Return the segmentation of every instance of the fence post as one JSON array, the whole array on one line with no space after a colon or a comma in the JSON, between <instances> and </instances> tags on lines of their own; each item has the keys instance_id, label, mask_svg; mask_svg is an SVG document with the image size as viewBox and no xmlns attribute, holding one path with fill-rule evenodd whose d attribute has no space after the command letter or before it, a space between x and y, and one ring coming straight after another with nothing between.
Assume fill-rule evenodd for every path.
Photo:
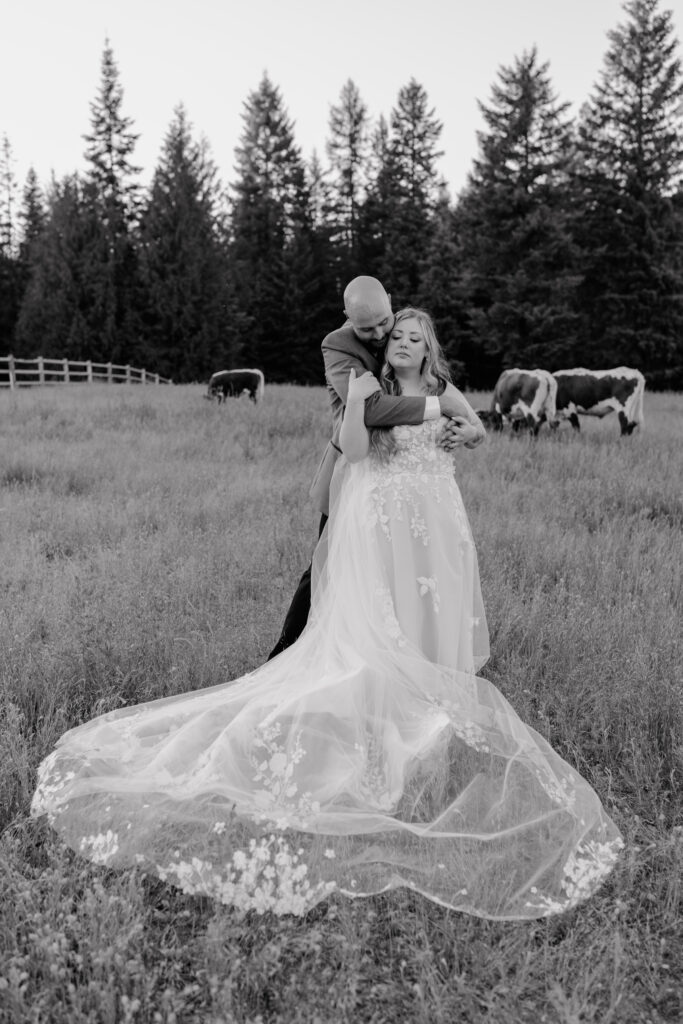
<instances>
[{"instance_id":1,"label":"fence post","mask_svg":"<svg viewBox=\"0 0 683 1024\"><path fill-rule=\"evenodd\" d=\"M146 370L143 368L141 371L141 381L142 385L147 383L147 377Z\"/></svg>"},{"instance_id":2,"label":"fence post","mask_svg":"<svg viewBox=\"0 0 683 1024\"><path fill-rule=\"evenodd\" d=\"M130 365L127 364L125 367L126 377L126 383L131 383L131 369Z\"/></svg>"},{"instance_id":3,"label":"fence post","mask_svg":"<svg viewBox=\"0 0 683 1024\"><path fill-rule=\"evenodd\" d=\"M38 366L39 384L44 386L45 382L45 377L44 360L42 356L38 356Z\"/></svg>"},{"instance_id":4,"label":"fence post","mask_svg":"<svg viewBox=\"0 0 683 1024\"><path fill-rule=\"evenodd\" d=\"M86 363L87 379L87 383L93 383L93 378L92 361L88 359Z\"/></svg>"},{"instance_id":5,"label":"fence post","mask_svg":"<svg viewBox=\"0 0 683 1024\"><path fill-rule=\"evenodd\" d=\"M8 364L9 382L10 390L13 390L16 386L15 363L13 355L8 355Z\"/></svg>"},{"instance_id":6,"label":"fence post","mask_svg":"<svg viewBox=\"0 0 683 1024\"><path fill-rule=\"evenodd\" d=\"M113 383L113 371L112 364L110 361L107 365L107 383Z\"/></svg>"},{"instance_id":7,"label":"fence post","mask_svg":"<svg viewBox=\"0 0 683 1024\"><path fill-rule=\"evenodd\" d=\"M63 365L64 383L70 383L69 366L68 359L65 358L62 361Z\"/></svg>"},{"instance_id":8,"label":"fence post","mask_svg":"<svg viewBox=\"0 0 683 1024\"><path fill-rule=\"evenodd\" d=\"M156 373L154 376L154 383L158 385L160 382L160 377L159 373Z\"/></svg>"}]
</instances>

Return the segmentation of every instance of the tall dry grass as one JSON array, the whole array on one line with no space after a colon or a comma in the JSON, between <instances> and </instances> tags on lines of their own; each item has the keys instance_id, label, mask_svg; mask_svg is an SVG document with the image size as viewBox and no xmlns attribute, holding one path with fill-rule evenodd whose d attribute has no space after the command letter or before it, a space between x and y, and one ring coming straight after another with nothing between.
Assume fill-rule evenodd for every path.
<instances>
[{"instance_id":1,"label":"tall dry grass","mask_svg":"<svg viewBox=\"0 0 683 1024\"><path fill-rule=\"evenodd\" d=\"M455 914L403 891L357 902L334 898L301 920L247 917L140 877L91 867L60 847L45 826L27 819L37 764L66 728L107 709L234 678L262 663L275 640L296 579L309 560L318 522L306 492L330 425L324 390L270 386L260 408L240 399L219 407L202 400L200 388L91 387L0 394L0 816L0 1020L14 1022L207 1022L539 1022L640 1024L679 1020L683 1009L683 926L681 919L683 716L682 569L683 533L683 397L647 394L645 428L621 441L616 422L586 423L578 438L566 427L555 437L492 436L484 447L458 457L458 474L476 538L494 652L485 672L529 721L590 779L624 833L628 845L615 874L589 903L557 919L525 924L493 923Z\"/></svg>"}]
</instances>

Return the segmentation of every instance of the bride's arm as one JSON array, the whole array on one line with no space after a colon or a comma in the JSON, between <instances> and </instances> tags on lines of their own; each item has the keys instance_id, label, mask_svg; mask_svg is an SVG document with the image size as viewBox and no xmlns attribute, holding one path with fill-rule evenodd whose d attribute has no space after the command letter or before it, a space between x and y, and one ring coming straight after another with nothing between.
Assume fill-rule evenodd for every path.
<instances>
[{"instance_id":1,"label":"bride's arm","mask_svg":"<svg viewBox=\"0 0 683 1024\"><path fill-rule=\"evenodd\" d=\"M468 448L473 448L479 445L486 437L486 431L479 417L465 397L453 384L449 383L440 399L443 413L443 402L455 402L455 408L453 412L445 413L451 417L442 434L443 447L449 449L463 445Z\"/></svg>"},{"instance_id":2,"label":"bride's arm","mask_svg":"<svg viewBox=\"0 0 683 1024\"><path fill-rule=\"evenodd\" d=\"M339 441L342 452L350 462L358 462L367 456L369 449L369 433L364 423L365 409L365 400L371 394L380 389L379 383L369 371L357 379L353 367L350 372L347 401L341 427Z\"/></svg>"}]
</instances>

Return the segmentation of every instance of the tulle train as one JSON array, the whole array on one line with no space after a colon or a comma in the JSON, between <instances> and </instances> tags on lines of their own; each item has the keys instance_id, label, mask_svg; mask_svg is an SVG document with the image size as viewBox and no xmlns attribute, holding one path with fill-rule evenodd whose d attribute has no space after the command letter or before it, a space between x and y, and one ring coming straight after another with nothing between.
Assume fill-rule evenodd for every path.
<instances>
[{"instance_id":1,"label":"tulle train","mask_svg":"<svg viewBox=\"0 0 683 1024\"><path fill-rule=\"evenodd\" d=\"M316 554L313 603L309 624L297 644L242 679L204 690L118 710L69 731L41 766L32 813L45 814L67 843L84 856L111 867L139 866L189 892L207 894L238 908L301 914L334 891L360 897L404 885L445 906L491 918L535 918L562 911L591 895L614 865L622 840L593 790L536 732L523 723L499 691L477 672L488 658L488 642L473 540L450 463L435 464L430 448L406 444L407 470L365 462L339 468L331 524Z\"/></svg>"}]
</instances>

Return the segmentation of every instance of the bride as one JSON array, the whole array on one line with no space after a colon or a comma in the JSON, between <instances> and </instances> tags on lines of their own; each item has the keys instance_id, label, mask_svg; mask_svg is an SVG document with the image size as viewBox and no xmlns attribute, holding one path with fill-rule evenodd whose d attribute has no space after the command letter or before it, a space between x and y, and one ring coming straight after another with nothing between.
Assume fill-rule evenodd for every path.
<instances>
[{"instance_id":1,"label":"bride","mask_svg":"<svg viewBox=\"0 0 683 1024\"><path fill-rule=\"evenodd\" d=\"M356 379L352 370L328 524L315 553L310 621L296 643L250 674L228 683L107 713L66 733L41 765L31 813L44 815L72 849L98 863L117 868L136 866L191 893L206 894L240 909L302 914L333 891L361 897L404 885L445 906L493 919L537 918L566 910L592 894L613 866L623 841L591 787L534 730L524 724L498 690L477 673L489 657L488 638L473 540L449 453L437 444L441 421L367 432L363 420L364 399L379 385L370 373ZM398 394L439 394L450 378L429 316L408 308L398 314L386 350L381 387Z\"/></svg>"}]
</instances>

